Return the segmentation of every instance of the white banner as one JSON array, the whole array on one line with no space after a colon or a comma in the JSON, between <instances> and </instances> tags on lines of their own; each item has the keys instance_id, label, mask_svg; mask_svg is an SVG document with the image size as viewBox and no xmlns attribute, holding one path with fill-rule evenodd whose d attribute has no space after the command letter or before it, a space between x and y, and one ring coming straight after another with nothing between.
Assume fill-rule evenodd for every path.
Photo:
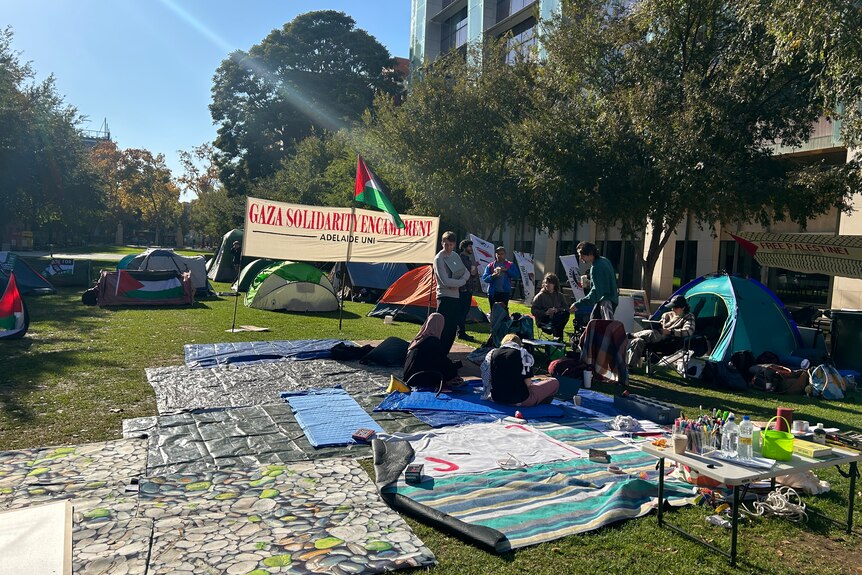
<instances>
[{"instance_id":1,"label":"white banner","mask_svg":"<svg viewBox=\"0 0 862 575\"><path fill-rule=\"evenodd\" d=\"M480 278L484 272L486 266L490 263L495 260L494 252L495 248L493 244L477 236L470 234L470 239L473 243L473 254L476 261L478 271ZM481 286L484 293L488 293L489 284L480 280Z\"/></svg>"},{"instance_id":2,"label":"white banner","mask_svg":"<svg viewBox=\"0 0 862 575\"><path fill-rule=\"evenodd\" d=\"M74 275L75 259L61 259L55 258L50 261L43 274L49 277L57 275Z\"/></svg>"},{"instance_id":3,"label":"white banner","mask_svg":"<svg viewBox=\"0 0 862 575\"><path fill-rule=\"evenodd\" d=\"M514 251L515 262L519 268L524 294L524 300L527 305L531 303L535 294L535 279L533 255L531 254Z\"/></svg>"},{"instance_id":4,"label":"white banner","mask_svg":"<svg viewBox=\"0 0 862 575\"><path fill-rule=\"evenodd\" d=\"M300 261L327 262L346 261L348 245L351 245L349 260L355 262L378 263L388 262L401 263L432 263L437 251L439 218L407 215L400 215L406 228L397 229L383 212L360 209L351 212L350 208L297 205L247 197L242 251L244 256Z\"/></svg>"},{"instance_id":5,"label":"white banner","mask_svg":"<svg viewBox=\"0 0 862 575\"><path fill-rule=\"evenodd\" d=\"M742 232L735 235L730 234L760 265L780 268L803 273L814 273L853 278L862 278L862 236L793 233L789 234Z\"/></svg>"},{"instance_id":6,"label":"white banner","mask_svg":"<svg viewBox=\"0 0 862 575\"><path fill-rule=\"evenodd\" d=\"M561 255L559 258L566 273L566 277L573 292L574 299L577 300L583 298L585 294L580 278L580 268L578 256L575 254L573 255Z\"/></svg>"}]
</instances>

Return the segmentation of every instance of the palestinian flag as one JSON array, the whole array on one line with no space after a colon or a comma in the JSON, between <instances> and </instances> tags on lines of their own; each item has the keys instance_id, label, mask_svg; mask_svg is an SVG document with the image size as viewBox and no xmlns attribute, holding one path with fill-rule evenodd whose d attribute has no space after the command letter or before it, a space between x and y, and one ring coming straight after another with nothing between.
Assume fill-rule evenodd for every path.
<instances>
[{"instance_id":1,"label":"palestinian flag","mask_svg":"<svg viewBox=\"0 0 862 575\"><path fill-rule=\"evenodd\" d=\"M379 181L365 164L361 156L358 156L355 189L355 200L377 208L387 213L392 224L398 228L405 228L405 225L401 219L397 211L383 191L383 188Z\"/></svg>"},{"instance_id":2,"label":"palestinian flag","mask_svg":"<svg viewBox=\"0 0 862 575\"><path fill-rule=\"evenodd\" d=\"M182 284L179 277L169 277L165 279L150 279L142 280L136 279L129 271L118 270L115 296L131 299L148 300L163 300L183 297L184 293Z\"/></svg>"},{"instance_id":3,"label":"palestinian flag","mask_svg":"<svg viewBox=\"0 0 862 575\"><path fill-rule=\"evenodd\" d=\"M9 280L3 294L0 298L0 337L10 337L21 331L26 329L26 325L24 307L23 301L18 290L14 274L10 273Z\"/></svg>"}]
</instances>

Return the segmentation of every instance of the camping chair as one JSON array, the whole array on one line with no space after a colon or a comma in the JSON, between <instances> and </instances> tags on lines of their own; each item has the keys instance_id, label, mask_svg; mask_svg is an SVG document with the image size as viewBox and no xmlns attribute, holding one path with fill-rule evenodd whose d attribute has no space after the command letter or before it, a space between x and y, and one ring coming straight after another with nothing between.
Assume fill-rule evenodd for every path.
<instances>
[{"instance_id":1,"label":"camping chair","mask_svg":"<svg viewBox=\"0 0 862 575\"><path fill-rule=\"evenodd\" d=\"M696 333L691 336L682 338L678 337L667 337L659 342L647 344L644 351L645 365L645 375L651 375L654 370L665 368L677 370L677 362L682 361L681 375L683 379L687 379L689 363L693 358L700 357L709 353L710 349L709 340L704 336Z\"/></svg>"}]
</instances>

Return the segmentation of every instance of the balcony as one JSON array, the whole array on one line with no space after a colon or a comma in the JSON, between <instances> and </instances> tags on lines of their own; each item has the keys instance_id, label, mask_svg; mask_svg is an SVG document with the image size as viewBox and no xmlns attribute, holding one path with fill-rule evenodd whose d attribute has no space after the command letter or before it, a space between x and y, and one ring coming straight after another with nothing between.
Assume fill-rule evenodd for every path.
<instances>
[{"instance_id":1,"label":"balcony","mask_svg":"<svg viewBox=\"0 0 862 575\"><path fill-rule=\"evenodd\" d=\"M467 7L467 0L443 0L441 9L429 20L436 23L442 23L453 16L461 10Z\"/></svg>"}]
</instances>

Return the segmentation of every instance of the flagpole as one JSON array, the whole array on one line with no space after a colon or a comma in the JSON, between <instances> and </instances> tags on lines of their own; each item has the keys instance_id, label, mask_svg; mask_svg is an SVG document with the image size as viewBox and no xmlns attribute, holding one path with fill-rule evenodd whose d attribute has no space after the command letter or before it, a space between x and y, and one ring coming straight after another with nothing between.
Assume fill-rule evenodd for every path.
<instances>
[{"instance_id":1,"label":"flagpole","mask_svg":"<svg viewBox=\"0 0 862 575\"><path fill-rule=\"evenodd\" d=\"M352 237L355 230L356 217L355 217L356 203L354 199L351 203L350 230L349 230L345 263L341 273L340 291L341 301L339 308L339 332L342 332L343 309L344 309L345 278L352 248Z\"/></svg>"}]
</instances>

